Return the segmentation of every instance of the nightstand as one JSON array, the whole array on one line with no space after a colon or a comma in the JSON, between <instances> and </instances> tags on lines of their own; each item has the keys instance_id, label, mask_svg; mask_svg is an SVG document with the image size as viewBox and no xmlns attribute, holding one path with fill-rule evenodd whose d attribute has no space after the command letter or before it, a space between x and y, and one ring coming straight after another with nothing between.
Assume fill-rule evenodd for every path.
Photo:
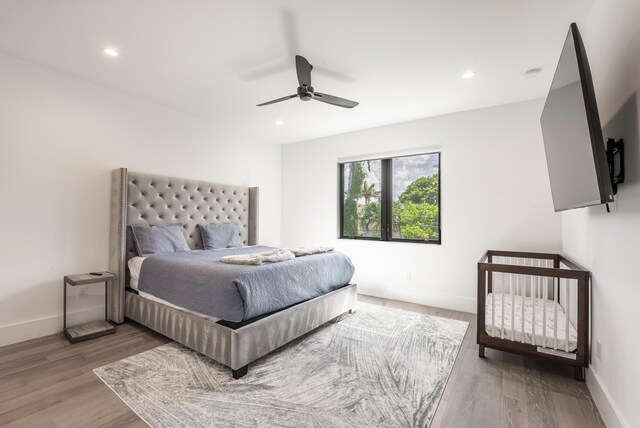
<instances>
[{"instance_id":1,"label":"nightstand","mask_svg":"<svg viewBox=\"0 0 640 428\"><path fill-rule=\"evenodd\" d=\"M100 272L101 275L92 275L88 273L65 276L63 284L64 293L64 298L63 331L70 342L73 343L105 335L115 333L116 331L116 326L108 321L108 283L117 279L116 275L109 272ZM105 319L67 328L67 285L71 286L75 286L95 284L104 283L105 291Z\"/></svg>"}]
</instances>

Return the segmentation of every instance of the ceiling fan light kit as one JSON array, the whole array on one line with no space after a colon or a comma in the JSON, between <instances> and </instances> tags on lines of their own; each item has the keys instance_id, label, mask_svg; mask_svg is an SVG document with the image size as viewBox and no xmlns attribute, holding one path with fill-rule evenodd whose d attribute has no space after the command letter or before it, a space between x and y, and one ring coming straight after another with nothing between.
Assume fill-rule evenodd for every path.
<instances>
[{"instance_id":1,"label":"ceiling fan light kit","mask_svg":"<svg viewBox=\"0 0 640 428\"><path fill-rule=\"evenodd\" d=\"M296 65L296 69L299 85L296 94L290 95L280 98L259 104L256 106L264 106L288 100L294 98L298 98L304 101L308 101L313 99L319 101L329 104L345 108L352 108L358 105L358 102L327 94L316 92L311 85L311 72L313 67L303 56L296 55L295 59Z\"/></svg>"}]
</instances>

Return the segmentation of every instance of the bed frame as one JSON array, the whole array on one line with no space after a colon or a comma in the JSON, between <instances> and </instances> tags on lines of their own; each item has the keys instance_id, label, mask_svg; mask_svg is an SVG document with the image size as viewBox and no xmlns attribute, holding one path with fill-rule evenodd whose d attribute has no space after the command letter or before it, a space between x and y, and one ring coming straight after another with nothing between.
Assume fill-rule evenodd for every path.
<instances>
[{"instance_id":1,"label":"bed frame","mask_svg":"<svg viewBox=\"0 0 640 428\"><path fill-rule=\"evenodd\" d=\"M584 381L585 371L589 364L589 316L590 272L568 259L558 254L488 250L478 263L477 336L480 357L485 358L485 347L519 354L573 366L576 379ZM508 292L509 298L522 299L522 303L526 297L535 297L540 302L553 302L554 311L561 310L565 312L567 319L575 327L577 335L577 348L574 352L569 347L569 340L558 339L558 328L565 328L564 337L569 337L570 324L558 323L557 312L549 316L557 316L552 324L556 328L547 328L545 315L542 322L544 342L538 342L534 333L528 341L524 335L525 310L522 304L522 324L518 325L511 320L511 331L517 330L520 334L520 338L515 340L502 330L499 338L487 332L496 324L498 318L502 316L501 325L505 325L505 312L496 313L496 292L503 296ZM487 304L493 306L491 319L486 319ZM531 324L535 325L535 311L529 311ZM487 300L488 293L492 293L493 300ZM512 312L516 308L512 305Z\"/></svg>"},{"instance_id":2,"label":"bed frame","mask_svg":"<svg viewBox=\"0 0 640 428\"><path fill-rule=\"evenodd\" d=\"M256 245L258 241L258 188L226 185L176 178L130 172L123 167L112 172L109 270L117 275L117 280L111 283L109 291L109 319L118 324L128 318L148 327L231 368L233 377L238 379L247 373L248 364L344 313L355 311L357 296L356 284L349 284L330 293L257 319L234 328L141 297L127 287L129 280L127 265L129 259L137 255L128 225L137 224L150 226L177 223L184 224L187 242L192 250L203 248L197 225L201 223L237 223L244 245Z\"/></svg>"}]
</instances>

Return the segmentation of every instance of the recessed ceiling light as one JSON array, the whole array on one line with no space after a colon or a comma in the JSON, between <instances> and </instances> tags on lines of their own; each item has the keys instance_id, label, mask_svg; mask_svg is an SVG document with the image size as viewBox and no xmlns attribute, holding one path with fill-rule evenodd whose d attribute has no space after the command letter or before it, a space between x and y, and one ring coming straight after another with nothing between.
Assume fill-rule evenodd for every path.
<instances>
[{"instance_id":1,"label":"recessed ceiling light","mask_svg":"<svg viewBox=\"0 0 640 428\"><path fill-rule=\"evenodd\" d=\"M285 123L281 120L276 120L275 123L276 126L281 126Z\"/></svg>"},{"instance_id":2,"label":"recessed ceiling light","mask_svg":"<svg viewBox=\"0 0 640 428\"><path fill-rule=\"evenodd\" d=\"M103 49L103 51L104 54L112 57L116 57L119 55L117 50L116 50L112 48L107 48Z\"/></svg>"},{"instance_id":3,"label":"recessed ceiling light","mask_svg":"<svg viewBox=\"0 0 640 428\"><path fill-rule=\"evenodd\" d=\"M464 72L462 76L465 79L469 79L474 77L476 73L475 72L475 71L470 70L465 72Z\"/></svg>"},{"instance_id":4,"label":"recessed ceiling light","mask_svg":"<svg viewBox=\"0 0 640 428\"><path fill-rule=\"evenodd\" d=\"M528 70L524 73L526 78L530 78L535 77L542 72L543 69L541 68L533 68Z\"/></svg>"}]
</instances>

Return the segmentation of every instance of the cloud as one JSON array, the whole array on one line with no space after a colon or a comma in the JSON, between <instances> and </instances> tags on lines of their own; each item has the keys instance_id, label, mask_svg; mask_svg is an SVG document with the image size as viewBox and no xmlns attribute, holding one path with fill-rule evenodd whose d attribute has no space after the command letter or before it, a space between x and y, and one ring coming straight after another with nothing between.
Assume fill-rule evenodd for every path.
<instances>
[{"instance_id":1,"label":"cloud","mask_svg":"<svg viewBox=\"0 0 640 428\"><path fill-rule=\"evenodd\" d=\"M439 155L435 153L429 154L394 158L392 162L393 186L393 200L398 199L401 193L412 183L419 178L431 176L439 172Z\"/></svg>"},{"instance_id":2,"label":"cloud","mask_svg":"<svg viewBox=\"0 0 640 428\"><path fill-rule=\"evenodd\" d=\"M392 161L392 169L393 181L392 185L393 199L397 200L402 192L412 183L419 178L431 176L439 172L439 156L436 152L430 154L409 156L394 158ZM368 184L374 184L376 191L381 191L381 160L373 160L368 162L370 172L365 163L365 179ZM344 163L344 188L347 189L349 185L349 175L351 163Z\"/></svg>"}]
</instances>

